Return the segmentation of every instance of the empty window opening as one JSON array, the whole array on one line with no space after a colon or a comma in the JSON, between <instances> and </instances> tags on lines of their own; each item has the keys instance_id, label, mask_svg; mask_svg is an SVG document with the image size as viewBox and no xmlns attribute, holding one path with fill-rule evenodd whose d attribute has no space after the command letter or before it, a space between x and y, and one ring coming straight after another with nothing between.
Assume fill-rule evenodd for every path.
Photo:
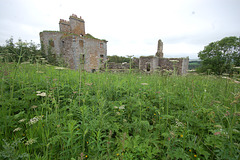
<instances>
[{"instance_id":1,"label":"empty window opening","mask_svg":"<svg viewBox=\"0 0 240 160\"><path fill-rule=\"evenodd\" d=\"M83 64L85 63L85 56L86 55L82 54L80 56L80 63Z\"/></svg>"},{"instance_id":2,"label":"empty window opening","mask_svg":"<svg viewBox=\"0 0 240 160\"><path fill-rule=\"evenodd\" d=\"M83 40L79 40L79 44L82 49L83 47Z\"/></svg>"},{"instance_id":3,"label":"empty window opening","mask_svg":"<svg viewBox=\"0 0 240 160\"><path fill-rule=\"evenodd\" d=\"M104 55L101 54L100 57L100 62L103 63L104 61Z\"/></svg>"},{"instance_id":4,"label":"empty window opening","mask_svg":"<svg viewBox=\"0 0 240 160\"><path fill-rule=\"evenodd\" d=\"M54 47L54 41L53 40L49 40L49 45L52 47Z\"/></svg>"},{"instance_id":5,"label":"empty window opening","mask_svg":"<svg viewBox=\"0 0 240 160\"><path fill-rule=\"evenodd\" d=\"M147 71L150 71L150 63L147 63L146 66Z\"/></svg>"},{"instance_id":6,"label":"empty window opening","mask_svg":"<svg viewBox=\"0 0 240 160\"><path fill-rule=\"evenodd\" d=\"M103 48L103 43L100 43L100 48Z\"/></svg>"}]
</instances>

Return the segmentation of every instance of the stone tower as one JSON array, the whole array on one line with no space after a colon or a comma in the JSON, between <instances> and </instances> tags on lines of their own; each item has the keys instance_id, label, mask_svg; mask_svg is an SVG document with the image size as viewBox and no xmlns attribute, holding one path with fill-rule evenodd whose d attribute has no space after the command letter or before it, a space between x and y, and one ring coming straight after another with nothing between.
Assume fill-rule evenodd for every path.
<instances>
[{"instance_id":1,"label":"stone tower","mask_svg":"<svg viewBox=\"0 0 240 160\"><path fill-rule=\"evenodd\" d=\"M69 21L68 21L61 19L60 18L59 24L60 32L69 32L67 33L71 32L70 25Z\"/></svg>"},{"instance_id":2,"label":"stone tower","mask_svg":"<svg viewBox=\"0 0 240 160\"><path fill-rule=\"evenodd\" d=\"M158 41L158 46L157 50L156 57L163 58L163 51L162 53L163 49L163 43L160 38Z\"/></svg>"},{"instance_id":3,"label":"stone tower","mask_svg":"<svg viewBox=\"0 0 240 160\"><path fill-rule=\"evenodd\" d=\"M84 36L85 34L85 22L81 17L79 18L78 19L77 15L73 14L69 17L69 21L68 21L61 19L60 18L59 24L60 32L64 32L78 34L76 35Z\"/></svg>"},{"instance_id":4,"label":"stone tower","mask_svg":"<svg viewBox=\"0 0 240 160\"><path fill-rule=\"evenodd\" d=\"M59 24L60 31L46 31L40 32L40 40L43 47L47 56L50 52L55 55L59 55L55 57L59 57L63 58L68 67L74 69L79 69L79 67L89 72L93 72L98 70L103 67L104 63L107 59L107 41L105 40L96 38L89 34L85 34L85 21L81 17L77 17L77 15L73 14L69 17L69 20L60 19Z\"/></svg>"},{"instance_id":5,"label":"stone tower","mask_svg":"<svg viewBox=\"0 0 240 160\"><path fill-rule=\"evenodd\" d=\"M72 14L73 15L69 17L70 26L71 30L71 34L72 33L83 36L85 35L85 22L81 17L79 18L76 16L78 15Z\"/></svg>"}]
</instances>

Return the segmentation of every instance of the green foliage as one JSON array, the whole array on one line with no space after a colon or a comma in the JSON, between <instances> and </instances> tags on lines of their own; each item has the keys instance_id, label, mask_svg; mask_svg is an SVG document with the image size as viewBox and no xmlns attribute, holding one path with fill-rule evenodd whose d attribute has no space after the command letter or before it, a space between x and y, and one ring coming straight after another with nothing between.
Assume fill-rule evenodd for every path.
<instances>
[{"instance_id":1,"label":"green foliage","mask_svg":"<svg viewBox=\"0 0 240 160\"><path fill-rule=\"evenodd\" d=\"M57 66L62 66L66 67L67 65L64 60L61 54L59 55L55 55L57 54L53 52L52 46L50 45L45 48L44 44L41 41L41 49L39 49L39 45L37 45L31 41L30 43L26 42L23 42L20 38L17 43L13 43L13 39L12 37L8 40L6 40L6 45L4 46L0 46L0 62L15 62L24 63L22 62L29 63L37 63L46 64L46 63ZM48 43L54 45L53 41L51 39ZM47 55L45 50L47 47Z\"/></svg>"},{"instance_id":2,"label":"green foliage","mask_svg":"<svg viewBox=\"0 0 240 160\"><path fill-rule=\"evenodd\" d=\"M88 33L84 35L84 37L94 39L99 40L101 40L97 38Z\"/></svg>"},{"instance_id":3,"label":"green foliage","mask_svg":"<svg viewBox=\"0 0 240 160\"><path fill-rule=\"evenodd\" d=\"M130 62L130 58L121 56L114 55L112 56L108 56L109 60L109 62L121 63L125 62L129 63Z\"/></svg>"},{"instance_id":4,"label":"green foliage","mask_svg":"<svg viewBox=\"0 0 240 160\"><path fill-rule=\"evenodd\" d=\"M0 69L0 140L0 158L5 159L26 159L26 155L30 159L115 159L224 159L239 159L240 136L240 86L234 80L211 76L190 75L184 76L160 76L156 74L151 75L118 73L117 74L99 73L94 74L49 66L38 64L28 64L4 63L0 62Z\"/></svg>"},{"instance_id":5,"label":"green foliage","mask_svg":"<svg viewBox=\"0 0 240 160\"><path fill-rule=\"evenodd\" d=\"M201 61L189 61L188 69L191 70L195 69L199 67L200 67L200 65Z\"/></svg>"},{"instance_id":6,"label":"green foliage","mask_svg":"<svg viewBox=\"0 0 240 160\"><path fill-rule=\"evenodd\" d=\"M0 157L7 160L15 160L22 159L26 159L30 156L26 153L18 154L18 150L15 149L18 149L18 144L21 143L22 139L15 140L15 141L10 144L3 139L4 144L3 145L3 151L0 151Z\"/></svg>"},{"instance_id":7,"label":"green foliage","mask_svg":"<svg viewBox=\"0 0 240 160\"><path fill-rule=\"evenodd\" d=\"M17 43L13 43L13 39L12 37L8 40L6 40L6 45L0 47L0 52L2 61L7 62L18 62L19 58L20 59L20 63L23 62L27 62L36 63L36 62L41 56L41 54L38 48L40 47L31 41L30 43L26 42L23 42L20 38Z\"/></svg>"},{"instance_id":8,"label":"green foliage","mask_svg":"<svg viewBox=\"0 0 240 160\"><path fill-rule=\"evenodd\" d=\"M236 66L240 66L240 38L234 37L226 37L222 39L222 40L210 43L209 45L205 46L204 50L198 53L198 57L202 60L202 64L200 69L198 71L205 72L209 70L210 70L216 74L221 75L219 74L226 73L232 73L233 67Z\"/></svg>"}]
</instances>

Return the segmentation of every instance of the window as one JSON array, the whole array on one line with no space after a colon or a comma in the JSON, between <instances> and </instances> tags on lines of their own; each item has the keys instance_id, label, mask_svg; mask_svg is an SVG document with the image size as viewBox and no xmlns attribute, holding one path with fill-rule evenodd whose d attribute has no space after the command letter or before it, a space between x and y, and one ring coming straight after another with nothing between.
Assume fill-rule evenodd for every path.
<instances>
[{"instance_id":1,"label":"window","mask_svg":"<svg viewBox=\"0 0 240 160\"><path fill-rule=\"evenodd\" d=\"M80 54L80 63L83 64L85 63L85 55L84 54Z\"/></svg>"},{"instance_id":2,"label":"window","mask_svg":"<svg viewBox=\"0 0 240 160\"><path fill-rule=\"evenodd\" d=\"M79 44L82 49L83 47L83 40L79 40Z\"/></svg>"},{"instance_id":3,"label":"window","mask_svg":"<svg viewBox=\"0 0 240 160\"><path fill-rule=\"evenodd\" d=\"M103 62L104 57L105 56L101 54L100 57L100 62L103 63L104 61Z\"/></svg>"},{"instance_id":4,"label":"window","mask_svg":"<svg viewBox=\"0 0 240 160\"><path fill-rule=\"evenodd\" d=\"M49 40L49 45L52 47L54 47L54 41L53 40Z\"/></svg>"},{"instance_id":5,"label":"window","mask_svg":"<svg viewBox=\"0 0 240 160\"><path fill-rule=\"evenodd\" d=\"M100 43L100 48L103 48L103 43Z\"/></svg>"},{"instance_id":6,"label":"window","mask_svg":"<svg viewBox=\"0 0 240 160\"><path fill-rule=\"evenodd\" d=\"M147 71L150 71L150 63L147 63L146 66Z\"/></svg>"}]
</instances>

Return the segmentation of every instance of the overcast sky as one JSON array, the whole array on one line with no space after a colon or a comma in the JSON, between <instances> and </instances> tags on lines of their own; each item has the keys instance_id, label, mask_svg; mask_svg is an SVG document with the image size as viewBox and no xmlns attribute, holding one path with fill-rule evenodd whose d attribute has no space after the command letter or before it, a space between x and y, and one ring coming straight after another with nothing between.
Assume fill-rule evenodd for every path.
<instances>
[{"instance_id":1,"label":"overcast sky","mask_svg":"<svg viewBox=\"0 0 240 160\"><path fill-rule=\"evenodd\" d=\"M196 59L199 51L203 50L205 46L214 41L220 40L225 37L232 36L240 36L240 0L118 0L120 1L112 0L0 0L0 45L4 45L6 40L13 36L15 42L20 38L29 42L31 40L38 44L40 43L39 36L39 32L46 30L59 30L59 19L63 19L68 20L72 13L82 17L85 21L85 31L97 38L108 40L108 55L116 55L123 56L128 55L141 56L156 55L158 38L162 40L164 44L163 49L164 57L190 57L190 59Z\"/></svg>"}]
</instances>

